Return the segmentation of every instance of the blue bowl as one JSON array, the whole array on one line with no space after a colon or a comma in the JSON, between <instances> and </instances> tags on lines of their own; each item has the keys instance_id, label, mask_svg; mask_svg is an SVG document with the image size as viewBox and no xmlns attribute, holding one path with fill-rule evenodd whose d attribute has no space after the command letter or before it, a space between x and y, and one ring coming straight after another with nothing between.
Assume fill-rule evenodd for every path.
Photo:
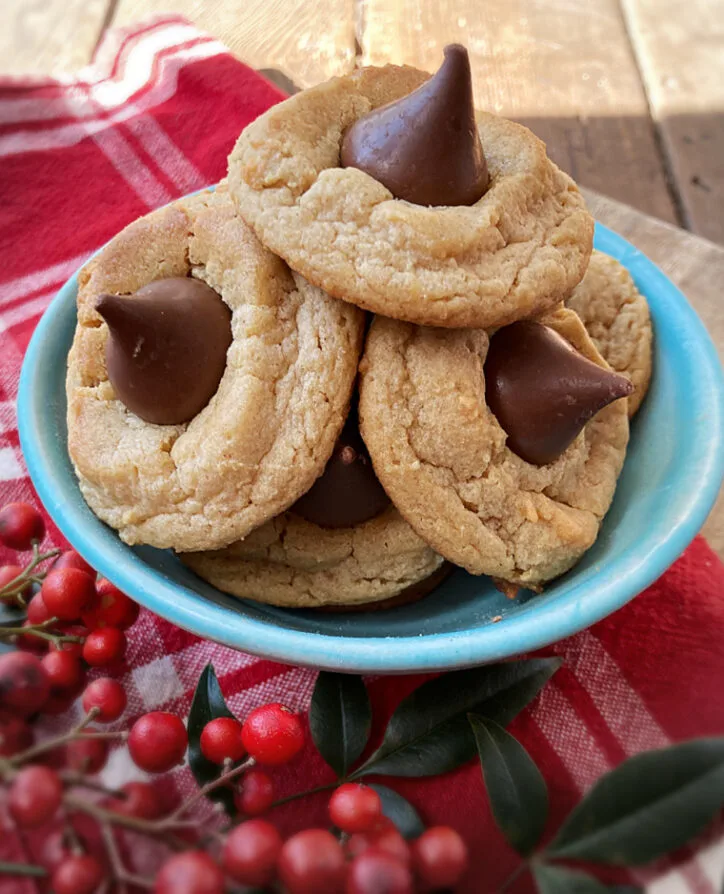
<instances>
[{"instance_id":1,"label":"blue bowl","mask_svg":"<svg viewBox=\"0 0 724 894\"><path fill-rule=\"evenodd\" d=\"M40 497L60 530L86 560L139 603L187 630L239 649L284 662L350 672L391 673L450 669L489 662L533 650L580 631L624 605L658 577L684 550L705 520L717 496L724 471L724 379L714 346L700 320L679 290L644 255L609 229L597 224L595 246L624 263L650 304L655 330L655 373L647 399L634 421L628 454L614 502L595 545L575 568L536 597L526 592L510 603L486 580L458 570L428 598L415 604L377 613L345 615L286 610L230 597L201 581L169 552L146 547L129 548L89 510L82 497L67 453L65 378L66 359L75 329L77 280L74 275L55 297L36 330L23 363L18 401L21 444L31 476Z\"/></svg>"}]
</instances>

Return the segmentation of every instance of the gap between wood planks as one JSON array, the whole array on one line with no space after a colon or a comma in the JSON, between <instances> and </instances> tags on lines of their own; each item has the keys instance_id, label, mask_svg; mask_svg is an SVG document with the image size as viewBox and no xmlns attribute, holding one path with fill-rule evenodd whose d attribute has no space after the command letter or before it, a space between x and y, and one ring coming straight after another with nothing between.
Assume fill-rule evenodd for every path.
<instances>
[{"instance_id":1,"label":"gap between wood planks","mask_svg":"<svg viewBox=\"0 0 724 894\"><path fill-rule=\"evenodd\" d=\"M649 117L652 123L656 146L661 162L666 184L676 216L676 221L679 226L691 229L691 222L687 219L682 194L677 183L672 164L672 160L663 135L660 121L653 105L648 84L642 69L639 43L637 39L625 4L618 0L621 19L629 41L648 107Z\"/></svg>"}]
</instances>

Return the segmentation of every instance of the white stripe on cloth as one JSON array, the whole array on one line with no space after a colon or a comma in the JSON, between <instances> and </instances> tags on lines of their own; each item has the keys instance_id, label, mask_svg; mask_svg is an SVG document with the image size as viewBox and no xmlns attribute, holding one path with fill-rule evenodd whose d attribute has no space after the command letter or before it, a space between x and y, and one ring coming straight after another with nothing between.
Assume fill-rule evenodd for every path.
<instances>
[{"instance_id":1,"label":"white stripe on cloth","mask_svg":"<svg viewBox=\"0 0 724 894\"><path fill-rule=\"evenodd\" d=\"M644 750L665 747L670 741L636 692L631 688L617 664L597 638L589 630L566 642L565 661L590 697L623 751L629 756ZM542 733L559 756L577 786L582 793L612 767L564 693L553 680L543 691L533 711L533 716ZM678 894L716 894L706 883L690 884L687 874L700 881L701 874L694 871L699 868L696 857L692 859L693 869L676 868L667 873L678 887L670 889ZM638 872L634 874L641 884L647 876Z\"/></svg>"},{"instance_id":2,"label":"white stripe on cloth","mask_svg":"<svg viewBox=\"0 0 724 894\"><path fill-rule=\"evenodd\" d=\"M26 473L23 464L16 453L15 449L11 446L0 447L0 481L9 481L24 478Z\"/></svg>"},{"instance_id":3,"label":"white stripe on cloth","mask_svg":"<svg viewBox=\"0 0 724 894\"><path fill-rule=\"evenodd\" d=\"M20 303L13 307L3 312L0 318L0 331L25 322L30 319L44 312L53 296L55 295L56 289L43 293L39 296Z\"/></svg>"},{"instance_id":4,"label":"white stripe on cloth","mask_svg":"<svg viewBox=\"0 0 724 894\"><path fill-rule=\"evenodd\" d=\"M28 98L19 97L0 100L0 122L5 125L25 122L54 120L72 115L76 117L91 117L98 114L97 101L106 109L123 104L151 79L155 58L148 58L149 48L153 55L178 47L196 39L213 40L192 26L177 22L160 23L158 27L130 33L113 29L106 32L112 53L107 56L104 64L95 63L80 70L58 97ZM112 94L116 100L106 107L103 99L103 87L106 80L115 85ZM73 103L73 112L70 111L69 95ZM90 98L92 102L84 103L83 98Z\"/></svg>"},{"instance_id":5,"label":"white stripe on cloth","mask_svg":"<svg viewBox=\"0 0 724 894\"><path fill-rule=\"evenodd\" d=\"M16 428L16 406L15 401L0 401L0 435L13 430Z\"/></svg>"},{"instance_id":6,"label":"white stripe on cloth","mask_svg":"<svg viewBox=\"0 0 724 894\"><path fill-rule=\"evenodd\" d=\"M151 115L143 115L128 121L127 127L146 151L154 160L157 165L182 193L190 192L206 184L202 174L173 141L157 121Z\"/></svg>"},{"instance_id":7,"label":"white stripe on cloth","mask_svg":"<svg viewBox=\"0 0 724 894\"><path fill-rule=\"evenodd\" d=\"M0 294L3 304L8 303L36 292L42 289L47 290L56 285L61 284L66 280L79 268L83 265L92 252L86 252L29 274L0 284Z\"/></svg>"},{"instance_id":8,"label":"white stripe on cloth","mask_svg":"<svg viewBox=\"0 0 724 894\"><path fill-rule=\"evenodd\" d=\"M172 201L173 196L153 174L136 153L130 144L117 129L109 128L92 135L93 139L125 181L150 210Z\"/></svg>"},{"instance_id":9,"label":"white stripe on cloth","mask_svg":"<svg viewBox=\"0 0 724 894\"><path fill-rule=\"evenodd\" d=\"M227 53L227 49L220 42L211 40L177 51L173 56L159 60L156 82L136 103L125 105L112 114L104 118L89 118L59 127L32 131L22 130L0 137L0 157L32 151L44 151L76 145L88 136L104 131L164 103L176 93L179 70L191 62ZM79 95L74 100L80 107L88 99Z\"/></svg>"}]
</instances>

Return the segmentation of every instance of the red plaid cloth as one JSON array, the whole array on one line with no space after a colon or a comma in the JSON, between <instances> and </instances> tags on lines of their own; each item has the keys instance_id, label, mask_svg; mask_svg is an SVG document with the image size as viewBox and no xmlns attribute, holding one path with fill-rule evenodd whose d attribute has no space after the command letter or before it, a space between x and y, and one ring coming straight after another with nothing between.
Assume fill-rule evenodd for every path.
<instances>
[{"instance_id":1,"label":"red plaid cloth","mask_svg":"<svg viewBox=\"0 0 724 894\"><path fill-rule=\"evenodd\" d=\"M93 64L73 79L0 80L0 239L3 261L0 290L0 505L13 499L37 503L19 450L14 404L22 355L38 319L60 285L96 250L131 220L183 194L218 180L226 172L226 158L241 128L283 95L249 68L232 58L221 44L178 18L167 17L106 35ZM515 727L546 775L552 794L551 829L594 780L628 755L685 738L724 732L723 566L700 538L656 584L614 616L551 650L566 657L566 665ZM271 662L197 639L146 611L131 632L124 681L129 693L128 719L160 707L186 716L198 674L212 660L231 708L241 717L256 705L278 698L297 710L307 709L316 673ZM496 890L518 862L492 824L478 766L474 765L432 780L393 782L419 809L427 824L448 823L466 835L473 864L461 891L477 894ZM656 894L716 894L720 889L724 847L712 832L697 850L690 849L678 862L634 878ZM329 781L330 774L310 746L300 760L276 774L281 795ZM324 796L278 809L275 816L284 832L315 823L325 825ZM384 718L420 678L372 679L370 686L377 717ZM118 748L102 776L108 785L142 775ZM12 834L0 836L0 859L23 859L21 847ZM169 783L180 794L193 788L188 769L179 769ZM21 894L35 890L29 882L2 880L0 891ZM138 871L148 871L154 856L133 846ZM514 891L530 891L530 882L522 879ZM63 541L51 524L50 537L55 544ZM10 558L0 550L0 564Z\"/></svg>"}]
</instances>

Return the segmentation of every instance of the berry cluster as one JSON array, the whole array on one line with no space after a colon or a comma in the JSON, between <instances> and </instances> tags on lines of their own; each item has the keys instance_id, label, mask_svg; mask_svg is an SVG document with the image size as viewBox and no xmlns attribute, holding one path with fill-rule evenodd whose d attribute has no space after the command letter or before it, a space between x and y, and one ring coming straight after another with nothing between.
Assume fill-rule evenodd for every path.
<instances>
[{"instance_id":1,"label":"berry cluster","mask_svg":"<svg viewBox=\"0 0 724 894\"><path fill-rule=\"evenodd\" d=\"M0 655L0 781L5 788L8 813L18 828L46 832L39 870L46 870L53 894L95 894L102 891L148 889L160 894L222 894L239 884L294 894L399 894L455 888L467 866L467 852L461 837L449 827L430 828L410 845L383 812L380 797L372 787L355 783L339 784L329 799L329 819L334 831L307 828L284 841L275 826L263 817L274 805L274 783L269 771L298 757L306 742L301 718L279 702L252 710L243 723L231 716L212 719L202 729L197 743L204 758L219 767L217 776L177 808L170 810L152 782L133 781L112 792L90 777L104 769L112 740L126 741L132 761L148 774L166 773L184 761L190 741L184 721L172 713L156 711L139 716L127 731L98 728L119 720L127 709L127 695L121 683L109 675L86 681L87 668L103 668L106 675L121 664L125 649L125 632L138 617L138 606L108 581L96 578L96 573L75 551L39 553L38 545L44 534L43 518L27 504L13 504L0 510L0 543L21 551L33 549L28 565L0 567L0 600L27 609L23 630L0 628L0 638L13 638L21 650ZM149 835L178 851L163 862L154 880L135 875L125 868L117 835L123 830ZM219 831L203 831L188 815L191 806L218 789L229 790L242 821ZM84 715L77 727L57 737L34 744L33 717L65 711L79 695ZM83 789L104 793L101 799L88 798Z\"/></svg>"}]
</instances>

